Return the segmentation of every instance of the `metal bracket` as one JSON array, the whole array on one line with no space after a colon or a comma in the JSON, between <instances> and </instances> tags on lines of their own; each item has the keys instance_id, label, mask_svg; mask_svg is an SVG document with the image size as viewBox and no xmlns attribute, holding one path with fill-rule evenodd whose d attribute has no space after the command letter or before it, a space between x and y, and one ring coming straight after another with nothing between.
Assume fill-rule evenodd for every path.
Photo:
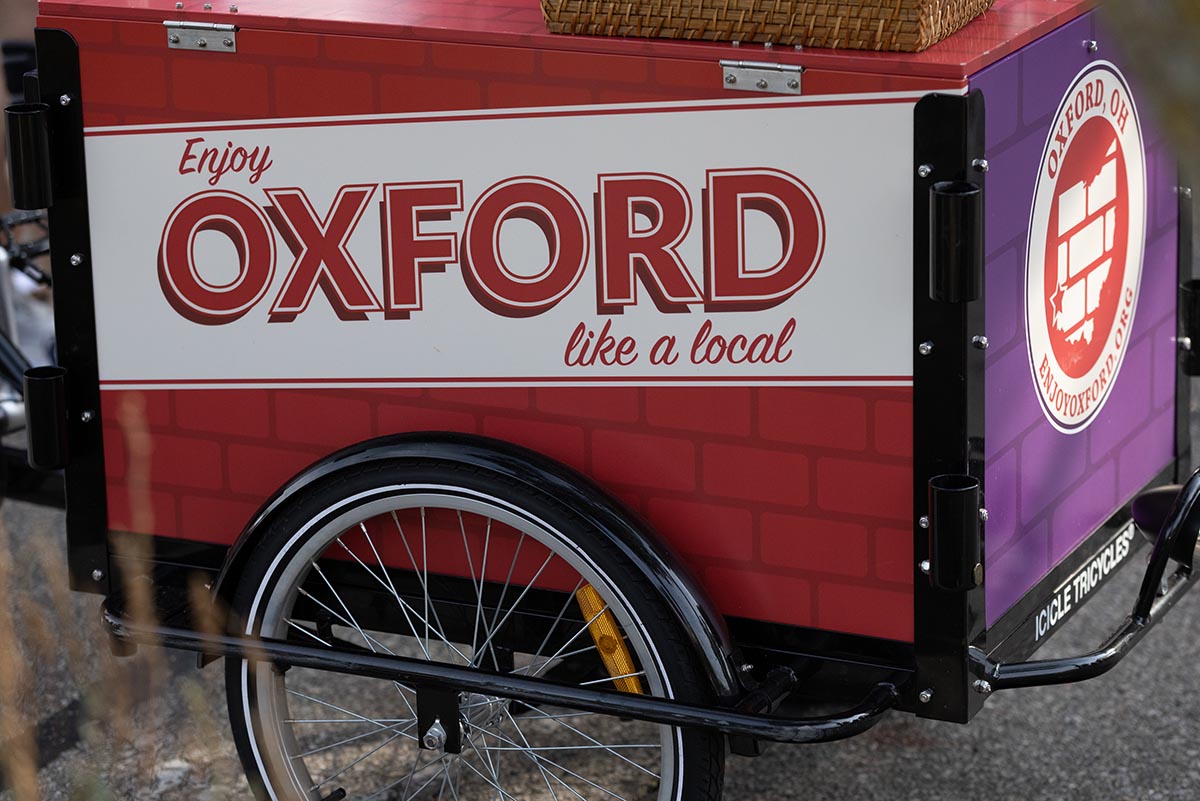
<instances>
[{"instance_id":1,"label":"metal bracket","mask_svg":"<svg viewBox=\"0 0 1200 801\"><path fill-rule=\"evenodd\" d=\"M163 23L167 30L168 48L175 49L237 53L237 27L229 24L203 23L167 20Z\"/></svg>"},{"instance_id":2,"label":"metal bracket","mask_svg":"<svg viewBox=\"0 0 1200 801\"><path fill-rule=\"evenodd\" d=\"M726 89L759 92L798 95L802 95L802 80L803 66L767 62L758 62L723 60L720 63L723 73L723 84Z\"/></svg>"}]
</instances>

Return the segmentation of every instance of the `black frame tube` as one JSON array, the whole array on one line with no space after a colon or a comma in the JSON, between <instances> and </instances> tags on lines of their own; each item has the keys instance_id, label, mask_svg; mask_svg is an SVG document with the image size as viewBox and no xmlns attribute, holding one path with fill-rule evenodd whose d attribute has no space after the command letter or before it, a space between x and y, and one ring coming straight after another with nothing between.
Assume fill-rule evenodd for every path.
<instances>
[{"instance_id":1,"label":"black frame tube","mask_svg":"<svg viewBox=\"0 0 1200 801\"><path fill-rule=\"evenodd\" d=\"M975 182L962 180L949 180L936 182L929 189L929 298L937 302L962 303L980 299L983 290L984 258L984 208L982 187Z\"/></svg>"},{"instance_id":2,"label":"black frame tube","mask_svg":"<svg viewBox=\"0 0 1200 801\"><path fill-rule=\"evenodd\" d=\"M37 470L48 471L63 469L69 460L68 439L66 431L67 415L65 368L51 366L43 366L26 370L24 376L24 393L27 423L27 453L29 466Z\"/></svg>"},{"instance_id":3,"label":"black frame tube","mask_svg":"<svg viewBox=\"0 0 1200 801\"><path fill-rule=\"evenodd\" d=\"M669 725L700 728L778 742L801 743L828 742L854 736L872 728L896 704L900 691L893 682L882 682L873 687L859 704L841 713L813 718L786 718L755 713L727 707L694 705L667 699L562 684L548 680L365 651L304 645L272 638L252 639L204 633L189 629L135 623L106 608L102 614L111 634L118 640L199 652L214 656L266 660L282 666L294 666L413 684L433 689L475 692L524 702L551 705Z\"/></svg>"},{"instance_id":4,"label":"black frame tube","mask_svg":"<svg viewBox=\"0 0 1200 801\"><path fill-rule=\"evenodd\" d=\"M16 208L27 210L46 208L53 205L50 138L49 131L49 105L39 102L24 102L10 105L5 108L5 118L8 132L8 155L12 203Z\"/></svg>"},{"instance_id":5,"label":"black frame tube","mask_svg":"<svg viewBox=\"0 0 1200 801\"><path fill-rule=\"evenodd\" d=\"M973 476L962 474L942 474L929 479L929 500L930 578L936 588L953 592L966 590L977 586L976 568L981 565L982 555L980 508L980 481Z\"/></svg>"},{"instance_id":6,"label":"black frame tube","mask_svg":"<svg viewBox=\"0 0 1200 801\"><path fill-rule=\"evenodd\" d=\"M1182 565L1164 582L1168 561L1184 539L1190 537L1194 546L1200 523L1200 470L1196 470L1183 487L1162 530L1157 537L1133 610L1122 626L1097 649L1087 654L1056 659L1011 663L992 663L980 650L972 649L971 657L984 681L994 690L1068 683L1094 678L1112 669L1190 588L1195 574L1188 565Z\"/></svg>"}]
</instances>

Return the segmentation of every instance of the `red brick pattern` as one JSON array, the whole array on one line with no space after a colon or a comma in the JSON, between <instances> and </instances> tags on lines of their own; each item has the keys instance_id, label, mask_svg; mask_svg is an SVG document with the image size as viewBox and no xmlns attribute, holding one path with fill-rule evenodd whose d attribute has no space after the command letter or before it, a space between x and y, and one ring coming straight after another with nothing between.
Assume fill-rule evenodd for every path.
<instances>
[{"instance_id":1,"label":"red brick pattern","mask_svg":"<svg viewBox=\"0 0 1200 801\"><path fill-rule=\"evenodd\" d=\"M542 452L590 476L641 514L692 567L725 613L903 640L912 639L912 622L911 456L891 453L895 432L875 425L884 409L896 426L911 427L911 390L882 388L692 387L640 388L394 389L105 391L103 405L111 528L135 528L130 508L130 475L149 475L154 518L147 531L218 543L231 543L260 504L290 478L333 450L376 436L409 431L454 431L495 437ZM144 400L152 450L149 465L137 464L126 441L137 433L132 422L122 429L120 410L139 394ZM802 415L823 420L830 435L821 443L796 445L794 431L778 419ZM706 397L711 416L698 413Z\"/></svg>"}]
</instances>

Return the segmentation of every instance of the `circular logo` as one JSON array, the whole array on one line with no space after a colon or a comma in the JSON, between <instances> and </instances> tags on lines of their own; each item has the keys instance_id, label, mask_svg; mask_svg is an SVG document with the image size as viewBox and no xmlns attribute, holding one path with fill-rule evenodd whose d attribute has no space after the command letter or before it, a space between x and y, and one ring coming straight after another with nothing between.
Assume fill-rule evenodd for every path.
<instances>
[{"instance_id":1,"label":"circular logo","mask_svg":"<svg viewBox=\"0 0 1200 801\"><path fill-rule=\"evenodd\" d=\"M1075 434L1088 426L1102 407L1114 384L1129 340L1142 270L1145 218L1145 161L1138 115L1125 79L1112 63L1095 62L1075 78L1058 109L1041 159L1032 209L1026 266L1026 327L1032 375L1042 407L1049 421L1060 431Z\"/></svg>"}]
</instances>

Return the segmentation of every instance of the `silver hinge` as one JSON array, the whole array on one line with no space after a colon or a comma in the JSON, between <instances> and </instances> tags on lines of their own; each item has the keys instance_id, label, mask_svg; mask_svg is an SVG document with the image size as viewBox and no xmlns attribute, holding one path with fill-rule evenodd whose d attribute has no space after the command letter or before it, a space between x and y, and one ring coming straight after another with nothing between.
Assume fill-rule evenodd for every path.
<instances>
[{"instance_id":1,"label":"silver hinge","mask_svg":"<svg viewBox=\"0 0 1200 801\"><path fill-rule=\"evenodd\" d=\"M237 27L229 24L202 23L179 21L164 21L169 48L176 49L235 53L237 49Z\"/></svg>"},{"instance_id":2,"label":"silver hinge","mask_svg":"<svg viewBox=\"0 0 1200 801\"><path fill-rule=\"evenodd\" d=\"M803 67L796 65L790 65L767 62L758 62L722 60L723 84L726 89L797 95L802 95L802 77Z\"/></svg>"}]
</instances>

